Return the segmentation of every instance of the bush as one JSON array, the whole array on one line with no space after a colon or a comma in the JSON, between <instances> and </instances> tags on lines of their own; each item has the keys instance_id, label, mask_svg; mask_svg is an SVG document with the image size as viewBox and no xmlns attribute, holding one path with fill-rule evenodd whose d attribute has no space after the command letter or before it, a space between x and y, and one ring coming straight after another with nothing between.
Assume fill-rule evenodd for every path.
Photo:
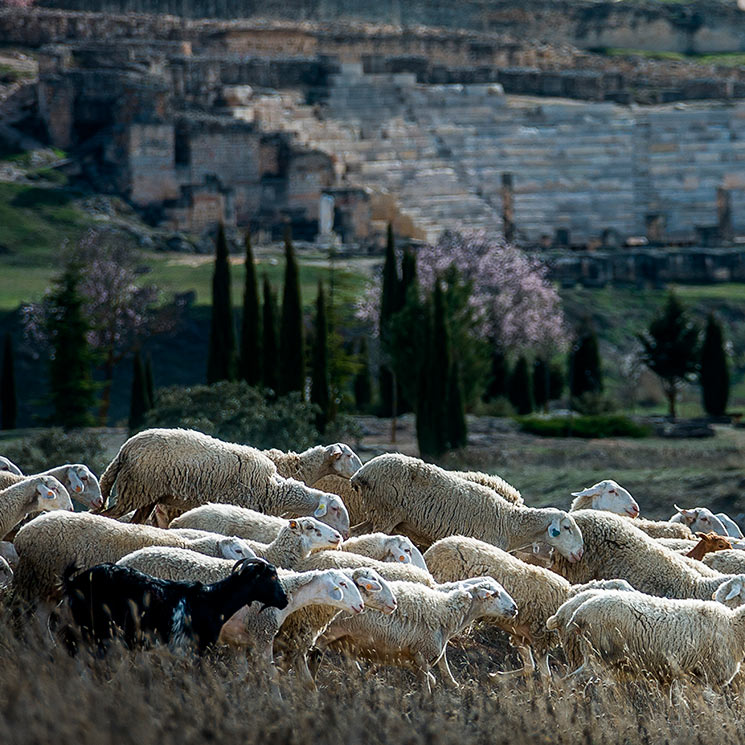
<instances>
[{"instance_id":1,"label":"bush","mask_svg":"<svg viewBox=\"0 0 745 745\"><path fill-rule=\"evenodd\" d=\"M602 393L598 392L587 392L581 395L571 398L571 408L579 414L584 415L595 415L608 414L612 412L617 408L615 402Z\"/></svg>"},{"instance_id":2,"label":"bush","mask_svg":"<svg viewBox=\"0 0 745 745\"><path fill-rule=\"evenodd\" d=\"M615 437L632 437L637 438L650 436L652 432L651 428L645 425L640 425L624 415L588 415L567 417L562 416L548 417L527 416L517 418L521 430L528 433L546 437L571 437L592 438Z\"/></svg>"},{"instance_id":3,"label":"bush","mask_svg":"<svg viewBox=\"0 0 745 745\"><path fill-rule=\"evenodd\" d=\"M236 382L223 381L210 386L202 385L190 387L175 386L158 390L154 408L147 413L143 427L180 427L194 429L227 441L243 443L262 449L302 450L320 441L314 425L316 410L311 404L303 401L299 392L294 392L271 401L266 400L261 390L248 386L244 381Z\"/></svg>"},{"instance_id":4,"label":"bush","mask_svg":"<svg viewBox=\"0 0 745 745\"><path fill-rule=\"evenodd\" d=\"M67 463L84 463L96 474L102 473L108 463L100 437L93 433L77 430L65 431L59 427L45 430L26 438L22 441L3 448L3 454L14 462L27 474L33 474Z\"/></svg>"}]
</instances>

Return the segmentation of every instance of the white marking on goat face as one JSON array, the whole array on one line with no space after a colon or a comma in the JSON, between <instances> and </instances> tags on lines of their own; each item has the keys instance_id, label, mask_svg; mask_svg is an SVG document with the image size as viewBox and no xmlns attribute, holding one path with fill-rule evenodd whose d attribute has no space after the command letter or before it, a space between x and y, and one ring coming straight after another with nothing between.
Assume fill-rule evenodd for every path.
<instances>
[{"instance_id":1,"label":"white marking on goat face","mask_svg":"<svg viewBox=\"0 0 745 745\"><path fill-rule=\"evenodd\" d=\"M183 597L177 605L172 618L171 631L171 637L170 642L175 647L179 647L184 646L188 638L186 632L188 621L188 617L186 611L186 601Z\"/></svg>"}]
</instances>

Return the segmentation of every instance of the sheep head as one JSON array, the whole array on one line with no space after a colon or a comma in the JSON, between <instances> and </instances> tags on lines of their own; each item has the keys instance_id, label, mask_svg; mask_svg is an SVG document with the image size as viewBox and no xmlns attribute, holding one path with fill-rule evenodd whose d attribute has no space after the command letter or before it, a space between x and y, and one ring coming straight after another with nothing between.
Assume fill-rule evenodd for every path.
<instances>
[{"instance_id":1,"label":"sheep head","mask_svg":"<svg viewBox=\"0 0 745 745\"><path fill-rule=\"evenodd\" d=\"M573 509L577 509L581 506L598 510L603 510L622 515L627 515L632 518L638 517L640 510L639 505L628 491L613 480L606 479L578 492L572 492L572 496L578 498L573 505Z\"/></svg>"}]
</instances>

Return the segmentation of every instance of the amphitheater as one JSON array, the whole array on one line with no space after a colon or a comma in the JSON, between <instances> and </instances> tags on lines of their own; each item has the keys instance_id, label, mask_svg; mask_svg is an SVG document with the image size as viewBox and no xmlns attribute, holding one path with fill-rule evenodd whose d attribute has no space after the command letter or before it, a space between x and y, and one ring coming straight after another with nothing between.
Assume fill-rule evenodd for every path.
<instances>
[{"instance_id":1,"label":"amphitheater","mask_svg":"<svg viewBox=\"0 0 745 745\"><path fill-rule=\"evenodd\" d=\"M556 41L526 40L505 19L507 2L491 4L503 15L477 24L465 11L490 3L468 3L457 18L435 13L441 28L414 25L384 25L352 5L320 4L314 11L329 22L308 21L310 4L291 21L269 3L265 17L226 21L221 4L183 5L184 15L214 15L210 18L179 18L155 12L166 3L46 1L53 9L0 11L0 33L9 43L33 49L39 60L39 79L12 94L0 107L0 121L12 127L34 119L51 144L73 154L74 168L101 189L124 195L154 222L176 230L199 232L217 220L275 233L288 218L299 236L324 239L334 231L345 242L372 246L390 221L401 235L431 241L448 228L500 230L523 246L617 249L634 245L731 247L745 231L745 68L591 54L578 48L578 29L558 24ZM710 28L688 29L688 44L742 45L740 16L731 19L718 4ZM533 24L551 24L550 8L541 3ZM612 19L605 24L622 40L622 22ZM584 29L584 46L602 36ZM113 15L131 11L149 11L148 15ZM661 39L665 20L656 19Z\"/></svg>"}]
</instances>

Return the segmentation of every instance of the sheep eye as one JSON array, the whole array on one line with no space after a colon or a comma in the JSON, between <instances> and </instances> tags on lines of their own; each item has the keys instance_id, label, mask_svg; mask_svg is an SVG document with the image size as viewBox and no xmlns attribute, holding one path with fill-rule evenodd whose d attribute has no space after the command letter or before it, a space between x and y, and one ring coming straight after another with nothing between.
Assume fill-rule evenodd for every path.
<instances>
[{"instance_id":1,"label":"sheep eye","mask_svg":"<svg viewBox=\"0 0 745 745\"><path fill-rule=\"evenodd\" d=\"M610 489L609 494L616 495L617 493L617 491L615 490L611 490Z\"/></svg>"}]
</instances>

